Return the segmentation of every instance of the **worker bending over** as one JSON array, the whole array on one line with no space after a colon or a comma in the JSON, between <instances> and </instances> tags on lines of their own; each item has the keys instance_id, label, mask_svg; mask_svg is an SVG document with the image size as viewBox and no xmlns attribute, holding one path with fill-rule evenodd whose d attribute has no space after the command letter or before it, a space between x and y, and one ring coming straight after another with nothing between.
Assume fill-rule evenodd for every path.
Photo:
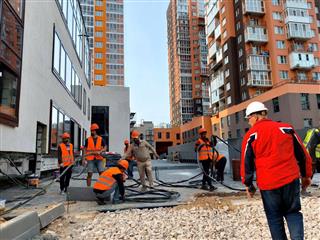
<instances>
[{"instance_id":1,"label":"worker bending over","mask_svg":"<svg viewBox=\"0 0 320 240\"><path fill-rule=\"evenodd\" d=\"M208 188L206 185L207 182L209 186L209 190L213 191L217 188L212 185L211 179L209 175L210 174L210 170L213 159L213 143L207 138L206 133L207 135L207 130L204 128L200 128L198 132L200 136L198 140L196 141L195 146L195 151L198 152L198 159L202 165L203 171L204 171L203 175L202 184L202 189L208 190Z\"/></svg>"},{"instance_id":2,"label":"worker bending over","mask_svg":"<svg viewBox=\"0 0 320 240\"><path fill-rule=\"evenodd\" d=\"M87 162L88 166L87 185L89 188L91 185L91 181L94 169L96 168L99 174L100 175L104 170L103 162L103 158L101 155L102 152L106 151L106 145L102 137L97 134L97 129L98 131L99 127L97 124L92 124L91 127L91 135L90 137L86 139L83 157L84 157ZM83 158L83 165L85 165L85 162Z\"/></svg>"},{"instance_id":3,"label":"worker bending over","mask_svg":"<svg viewBox=\"0 0 320 240\"><path fill-rule=\"evenodd\" d=\"M224 179L224 172L227 160L226 158L223 154L217 153L215 150L214 155L214 161L216 172L216 180L219 182L223 183Z\"/></svg>"},{"instance_id":4,"label":"worker bending over","mask_svg":"<svg viewBox=\"0 0 320 240\"><path fill-rule=\"evenodd\" d=\"M62 143L59 145L58 150L58 161L60 170L60 174L62 174L66 169L66 171L60 178L60 194L64 194L66 192L69 185L72 174L72 166L71 166L74 162L74 153L73 144L70 143L70 135L67 133L63 133L62 138Z\"/></svg>"},{"instance_id":5,"label":"worker bending over","mask_svg":"<svg viewBox=\"0 0 320 240\"><path fill-rule=\"evenodd\" d=\"M129 147L123 158L125 159L129 159L133 157L136 159L138 171L139 173L140 179L142 186L141 191L145 191L147 187L145 181L145 172L146 172L148 179L150 188L151 187L153 187L152 167L151 162L150 151L153 153L156 158L159 158L158 153L157 155L156 151L147 141L139 139L140 134L138 131L134 130L131 135L133 142Z\"/></svg>"},{"instance_id":6,"label":"worker bending over","mask_svg":"<svg viewBox=\"0 0 320 240\"><path fill-rule=\"evenodd\" d=\"M128 172L127 170L128 174L129 179L132 179L133 177L133 169L134 161L134 157L128 157L127 159L129 163ZM130 144L129 140L126 139L124 142L124 146L125 145L123 154L124 154L128 151Z\"/></svg>"},{"instance_id":7,"label":"worker bending over","mask_svg":"<svg viewBox=\"0 0 320 240\"><path fill-rule=\"evenodd\" d=\"M120 200L125 201L125 193L124 182L126 178L125 172L128 168L129 163L125 160L119 160L117 165L118 166L109 168L103 172L95 183L93 187L93 190L96 195L98 204L100 205L105 204L105 200L109 198L110 197L113 192L113 196L112 203L116 203ZM120 192L120 197L119 195Z\"/></svg>"},{"instance_id":8,"label":"worker bending over","mask_svg":"<svg viewBox=\"0 0 320 240\"><path fill-rule=\"evenodd\" d=\"M312 168L311 164L312 162L311 158L300 139L293 128L290 124L276 122L267 118L267 109L262 102L251 102L246 109L246 117L251 128L245 135L242 143L241 164L241 175L242 181L246 186L247 194L250 199L255 193L255 187L253 186L254 172L256 170L256 179L261 195L272 238L278 240L287 239L284 223L284 218L286 219L291 239L300 240L304 239L303 216L301 212L300 191L300 184L299 179L301 176L302 188L305 190L311 183Z\"/></svg>"},{"instance_id":9,"label":"worker bending over","mask_svg":"<svg viewBox=\"0 0 320 240\"><path fill-rule=\"evenodd\" d=\"M314 170L313 168L313 172L317 172L320 173L320 128L313 128L308 130L304 140L304 145L309 153L313 161L315 168Z\"/></svg>"}]
</instances>

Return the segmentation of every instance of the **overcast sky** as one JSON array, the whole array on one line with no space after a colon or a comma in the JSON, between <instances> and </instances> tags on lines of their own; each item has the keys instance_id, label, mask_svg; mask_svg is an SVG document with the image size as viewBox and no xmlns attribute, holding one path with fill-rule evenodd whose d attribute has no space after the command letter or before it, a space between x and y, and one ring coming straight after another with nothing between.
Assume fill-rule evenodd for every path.
<instances>
[{"instance_id":1,"label":"overcast sky","mask_svg":"<svg viewBox=\"0 0 320 240\"><path fill-rule=\"evenodd\" d=\"M169 91L168 68L167 47L166 12L169 1L161 0L124 0L125 44L125 84L130 87L131 112L135 112L139 123L141 119L150 120L157 124L164 122L170 123L169 108Z\"/></svg>"}]
</instances>

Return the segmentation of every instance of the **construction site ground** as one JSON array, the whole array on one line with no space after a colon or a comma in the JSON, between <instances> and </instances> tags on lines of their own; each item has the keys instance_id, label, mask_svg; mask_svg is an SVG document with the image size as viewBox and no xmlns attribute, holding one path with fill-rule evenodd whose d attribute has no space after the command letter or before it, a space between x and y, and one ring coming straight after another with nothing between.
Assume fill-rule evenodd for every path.
<instances>
[{"instance_id":1,"label":"construction site ground","mask_svg":"<svg viewBox=\"0 0 320 240\"><path fill-rule=\"evenodd\" d=\"M162 203L127 202L118 204L97 205L96 201L66 201L66 195L59 195L59 183L54 183L47 190L46 194L39 196L6 216L6 220L28 211L37 211L39 214L57 203L64 203L66 213L41 231L41 235L34 237L34 239L143 239L270 239L270 236L259 193L252 199L248 200L243 192L233 191L218 184L214 184L219 188L213 192L190 188L176 188L159 186L155 187L180 192L180 198ZM310 188L311 196L302 198L303 212L305 221L306 239L320 239L318 227L320 212L320 190L314 187ZM189 164L173 163L159 160L153 162L153 166L158 168L160 179L167 182L173 182L189 178L201 172L196 164ZM31 196L38 189L25 189L21 187L16 187L1 191L0 198L12 199L18 196ZM237 188L243 188L240 182L234 182L230 175L226 175L225 184ZM86 187L85 180L72 180L70 186ZM5 206L9 208L18 202L13 201ZM41 185L45 186L50 181L42 181ZM130 186L134 181L130 180L125 183ZM79 178L85 179L86 174L82 174ZM133 177L138 178L136 170ZM93 178L98 178L96 173Z\"/></svg>"}]
</instances>

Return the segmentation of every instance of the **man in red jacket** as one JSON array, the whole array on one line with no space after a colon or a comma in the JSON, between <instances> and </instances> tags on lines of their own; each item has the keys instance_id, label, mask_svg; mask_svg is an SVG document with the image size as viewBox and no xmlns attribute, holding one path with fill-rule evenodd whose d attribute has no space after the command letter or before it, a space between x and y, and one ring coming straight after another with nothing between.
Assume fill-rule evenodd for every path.
<instances>
[{"instance_id":1,"label":"man in red jacket","mask_svg":"<svg viewBox=\"0 0 320 240\"><path fill-rule=\"evenodd\" d=\"M311 184L312 166L312 161L303 144L291 125L284 123L275 122L267 118L267 109L262 102L251 102L246 109L246 117L251 128L246 134L242 142L241 165L241 175L242 181L246 186L248 197L253 197L255 190L253 184L254 172L256 169L256 174L257 184L260 190L265 211L270 231L273 239L287 239L283 218L285 218L289 229L291 239L304 239L303 218L301 211L300 192L300 187L299 178L301 178L302 188L304 190Z\"/></svg>"}]
</instances>

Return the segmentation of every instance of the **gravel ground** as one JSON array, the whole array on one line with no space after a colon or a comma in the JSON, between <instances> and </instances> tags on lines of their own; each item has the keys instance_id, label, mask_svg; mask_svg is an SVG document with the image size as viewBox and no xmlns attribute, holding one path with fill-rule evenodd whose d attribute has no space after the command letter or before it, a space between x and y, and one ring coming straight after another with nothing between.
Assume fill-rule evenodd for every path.
<instances>
[{"instance_id":1,"label":"gravel ground","mask_svg":"<svg viewBox=\"0 0 320 240\"><path fill-rule=\"evenodd\" d=\"M270 239L270 235L266 220L262 206L261 199L257 197L251 200L247 200L244 196L222 197L213 196L215 197L199 197L193 202L186 205L173 208L162 208L147 210L131 210L109 213L93 213L87 214L69 215L56 221L45 230L40 239L83 239L88 240L95 239L100 240L104 239L108 240L115 239L139 239L143 240L152 239L177 239L181 240L190 239L246 239ZM308 197L302 199L303 211L305 222L305 240L319 240L320 197Z\"/></svg>"}]
</instances>

